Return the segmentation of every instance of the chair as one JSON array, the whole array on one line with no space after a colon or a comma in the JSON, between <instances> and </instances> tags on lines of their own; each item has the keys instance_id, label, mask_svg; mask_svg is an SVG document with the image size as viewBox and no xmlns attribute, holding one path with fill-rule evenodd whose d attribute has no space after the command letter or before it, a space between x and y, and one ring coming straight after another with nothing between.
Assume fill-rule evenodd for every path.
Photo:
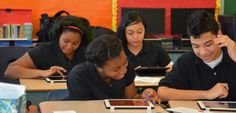
<instances>
[{"instance_id":1,"label":"chair","mask_svg":"<svg viewBox=\"0 0 236 113\"><path fill-rule=\"evenodd\" d=\"M4 73L9 63L10 63L22 56L22 55L30 49L30 47L0 47L0 64L1 62L0 69L0 82L4 82L11 83L19 84L19 81L17 80L10 80L4 77Z\"/></svg>"},{"instance_id":2,"label":"chair","mask_svg":"<svg viewBox=\"0 0 236 113\"><path fill-rule=\"evenodd\" d=\"M67 100L69 96L69 93L67 89L64 89L60 90L50 91L47 95L47 101L54 101Z\"/></svg>"}]
</instances>

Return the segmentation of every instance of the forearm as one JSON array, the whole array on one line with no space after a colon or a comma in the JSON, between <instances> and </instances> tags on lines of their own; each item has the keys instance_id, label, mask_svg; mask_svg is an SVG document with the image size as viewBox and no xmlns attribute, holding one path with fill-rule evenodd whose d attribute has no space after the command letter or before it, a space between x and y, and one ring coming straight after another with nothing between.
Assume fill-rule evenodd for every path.
<instances>
[{"instance_id":1,"label":"forearm","mask_svg":"<svg viewBox=\"0 0 236 113\"><path fill-rule=\"evenodd\" d=\"M15 65L9 65L4 74L6 78L12 79L27 78L36 78L41 77L44 72L44 70L34 69L24 67Z\"/></svg>"},{"instance_id":2,"label":"forearm","mask_svg":"<svg viewBox=\"0 0 236 113\"><path fill-rule=\"evenodd\" d=\"M231 56L232 60L236 62L236 44L235 42L231 49L231 52L229 52L230 56Z\"/></svg>"},{"instance_id":3,"label":"forearm","mask_svg":"<svg viewBox=\"0 0 236 113\"><path fill-rule=\"evenodd\" d=\"M176 89L165 87L159 87L158 92L157 91L158 96L162 101L175 100L194 100L203 99L207 99L207 91L204 91L200 90L202 91L190 90L182 90Z\"/></svg>"}]
</instances>

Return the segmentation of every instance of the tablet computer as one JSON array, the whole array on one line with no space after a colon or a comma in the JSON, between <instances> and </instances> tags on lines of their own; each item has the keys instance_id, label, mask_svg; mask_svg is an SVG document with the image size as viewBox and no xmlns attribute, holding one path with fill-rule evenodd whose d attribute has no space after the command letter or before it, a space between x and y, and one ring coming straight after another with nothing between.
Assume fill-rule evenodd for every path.
<instances>
[{"instance_id":1,"label":"tablet computer","mask_svg":"<svg viewBox=\"0 0 236 113\"><path fill-rule=\"evenodd\" d=\"M53 75L51 76L43 78L49 83L57 83L66 82L67 80L67 75L66 75L63 77L59 75Z\"/></svg>"},{"instance_id":2,"label":"tablet computer","mask_svg":"<svg viewBox=\"0 0 236 113\"><path fill-rule=\"evenodd\" d=\"M197 102L201 109L205 110L218 111L236 111L236 101L197 101Z\"/></svg>"},{"instance_id":3,"label":"tablet computer","mask_svg":"<svg viewBox=\"0 0 236 113\"><path fill-rule=\"evenodd\" d=\"M138 67L136 68L135 69L135 73L139 76L164 76L166 74L166 70L170 69L166 67Z\"/></svg>"},{"instance_id":4,"label":"tablet computer","mask_svg":"<svg viewBox=\"0 0 236 113\"><path fill-rule=\"evenodd\" d=\"M153 102L147 101L144 99L105 99L104 102L106 108L109 109L153 109L154 107L155 106L151 103Z\"/></svg>"}]
</instances>

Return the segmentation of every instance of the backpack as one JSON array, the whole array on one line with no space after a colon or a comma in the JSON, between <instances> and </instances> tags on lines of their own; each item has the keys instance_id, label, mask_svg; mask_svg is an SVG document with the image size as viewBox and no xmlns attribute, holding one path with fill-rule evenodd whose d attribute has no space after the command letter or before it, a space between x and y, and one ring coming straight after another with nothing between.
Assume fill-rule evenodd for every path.
<instances>
[{"instance_id":1,"label":"backpack","mask_svg":"<svg viewBox=\"0 0 236 113\"><path fill-rule=\"evenodd\" d=\"M45 13L41 14L40 25L40 29L36 34L37 37L38 35L38 42L48 42L49 40L49 32L54 22L58 17L62 16L63 12L64 13L67 15L71 15L66 11L62 10L58 12L52 17L49 17L47 13Z\"/></svg>"}]
</instances>

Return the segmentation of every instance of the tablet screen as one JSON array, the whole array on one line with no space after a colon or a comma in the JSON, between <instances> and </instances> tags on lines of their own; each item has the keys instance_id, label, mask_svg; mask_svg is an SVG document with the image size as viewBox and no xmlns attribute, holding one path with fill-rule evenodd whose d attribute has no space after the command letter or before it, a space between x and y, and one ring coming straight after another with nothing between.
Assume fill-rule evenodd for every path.
<instances>
[{"instance_id":1,"label":"tablet screen","mask_svg":"<svg viewBox=\"0 0 236 113\"><path fill-rule=\"evenodd\" d=\"M137 75L142 76L164 76L166 74L166 70L170 69L166 67L137 67L139 68L135 68L135 71Z\"/></svg>"},{"instance_id":2,"label":"tablet screen","mask_svg":"<svg viewBox=\"0 0 236 113\"><path fill-rule=\"evenodd\" d=\"M51 80L66 80L67 78L67 76L64 77L60 76L48 76L50 77L46 77L49 78Z\"/></svg>"},{"instance_id":3,"label":"tablet screen","mask_svg":"<svg viewBox=\"0 0 236 113\"><path fill-rule=\"evenodd\" d=\"M229 111L236 111L236 102L234 101L198 101L198 105L199 105L201 109L218 110Z\"/></svg>"},{"instance_id":4,"label":"tablet screen","mask_svg":"<svg viewBox=\"0 0 236 113\"><path fill-rule=\"evenodd\" d=\"M236 108L236 103L223 102L219 101L214 101L208 102L206 101L202 103L208 108Z\"/></svg>"},{"instance_id":5,"label":"tablet screen","mask_svg":"<svg viewBox=\"0 0 236 113\"><path fill-rule=\"evenodd\" d=\"M104 102L107 109L153 109L154 107L154 105L149 101L144 100L146 99L105 99Z\"/></svg>"},{"instance_id":6,"label":"tablet screen","mask_svg":"<svg viewBox=\"0 0 236 113\"><path fill-rule=\"evenodd\" d=\"M140 100L109 100L111 106L148 106L147 102Z\"/></svg>"}]
</instances>

